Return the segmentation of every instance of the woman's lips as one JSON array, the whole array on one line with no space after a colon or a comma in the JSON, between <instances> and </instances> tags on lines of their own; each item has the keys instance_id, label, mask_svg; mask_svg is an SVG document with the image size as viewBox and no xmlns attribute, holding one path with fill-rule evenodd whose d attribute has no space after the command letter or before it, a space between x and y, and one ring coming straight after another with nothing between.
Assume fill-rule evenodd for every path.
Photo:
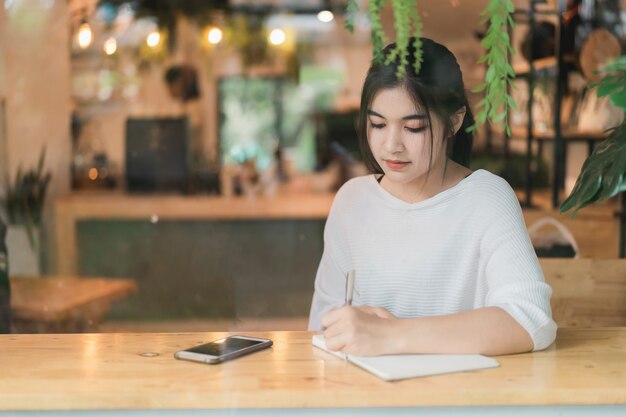
<instances>
[{"instance_id":1,"label":"woman's lips","mask_svg":"<svg viewBox=\"0 0 626 417\"><path fill-rule=\"evenodd\" d=\"M386 165L392 170L401 170L409 164L410 162L401 161L385 160Z\"/></svg>"}]
</instances>

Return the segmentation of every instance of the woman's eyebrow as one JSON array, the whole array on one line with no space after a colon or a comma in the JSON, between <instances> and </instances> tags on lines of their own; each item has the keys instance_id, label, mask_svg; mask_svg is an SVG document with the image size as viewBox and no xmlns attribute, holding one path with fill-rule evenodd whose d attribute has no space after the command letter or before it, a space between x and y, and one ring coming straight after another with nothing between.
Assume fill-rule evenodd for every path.
<instances>
[{"instance_id":1,"label":"woman's eyebrow","mask_svg":"<svg viewBox=\"0 0 626 417\"><path fill-rule=\"evenodd\" d=\"M405 116L401 119L404 120L420 120L428 118L423 114L413 114L411 115Z\"/></svg>"},{"instance_id":2,"label":"woman's eyebrow","mask_svg":"<svg viewBox=\"0 0 626 417\"><path fill-rule=\"evenodd\" d=\"M422 114L411 114L413 115L409 115L402 117L402 120L419 120L426 119L426 115ZM385 119L385 117L378 113L370 109L369 108L367 112L369 116L370 115L376 116Z\"/></svg>"},{"instance_id":3,"label":"woman's eyebrow","mask_svg":"<svg viewBox=\"0 0 626 417\"><path fill-rule=\"evenodd\" d=\"M369 108L367 112L369 116L370 115L371 115L385 119L385 117L378 113L370 109Z\"/></svg>"}]
</instances>

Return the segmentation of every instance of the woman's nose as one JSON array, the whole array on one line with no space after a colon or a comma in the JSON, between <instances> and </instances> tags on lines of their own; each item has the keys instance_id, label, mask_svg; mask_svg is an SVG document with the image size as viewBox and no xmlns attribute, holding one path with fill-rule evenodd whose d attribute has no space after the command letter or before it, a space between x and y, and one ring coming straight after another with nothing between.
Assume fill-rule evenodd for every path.
<instances>
[{"instance_id":1,"label":"woman's nose","mask_svg":"<svg viewBox=\"0 0 626 417\"><path fill-rule=\"evenodd\" d=\"M398 130L393 128L389 128L387 133L387 137L385 139L385 150L389 153L394 153L403 152L404 148L400 134Z\"/></svg>"}]
</instances>

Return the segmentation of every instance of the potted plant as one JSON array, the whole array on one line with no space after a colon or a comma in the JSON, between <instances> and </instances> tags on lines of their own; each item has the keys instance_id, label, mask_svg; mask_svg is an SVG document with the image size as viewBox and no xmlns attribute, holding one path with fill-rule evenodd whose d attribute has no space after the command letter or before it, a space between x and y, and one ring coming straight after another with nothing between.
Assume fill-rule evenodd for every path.
<instances>
[{"instance_id":1,"label":"potted plant","mask_svg":"<svg viewBox=\"0 0 626 417\"><path fill-rule=\"evenodd\" d=\"M23 171L20 165L12 183L10 175L6 174L5 191L4 195L0 200L8 225L6 240L12 274L23 275L39 275L39 229L46 192L51 178L51 172L44 172L45 148L41 152L36 168Z\"/></svg>"},{"instance_id":2,"label":"potted plant","mask_svg":"<svg viewBox=\"0 0 626 417\"><path fill-rule=\"evenodd\" d=\"M609 96L611 103L624 111L625 115L621 124L610 129L608 138L600 144L594 148L592 155L585 161L576 183L570 195L563 203L560 209L562 213L573 209L572 216L579 210L597 201L605 200L626 191L626 54L615 60L597 73L604 75L601 80L589 86L597 88L598 97ZM620 257L626 257L626 197L622 194L620 242Z\"/></svg>"},{"instance_id":3,"label":"potted plant","mask_svg":"<svg viewBox=\"0 0 626 417\"><path fill-rule=\"evenodd\" d=\"M8 263L5 243L6 227L4 223L0 220L0 334L6 333L10 333L11 316L10 303L10 286L8 276Z\"/></svg>"}]
</instances>

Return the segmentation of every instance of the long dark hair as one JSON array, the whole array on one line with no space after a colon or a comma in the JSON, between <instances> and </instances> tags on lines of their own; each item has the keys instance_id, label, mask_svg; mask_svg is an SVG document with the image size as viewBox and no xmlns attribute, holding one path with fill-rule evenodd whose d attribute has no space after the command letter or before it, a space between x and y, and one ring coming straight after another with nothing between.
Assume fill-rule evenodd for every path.
<instances>
[{"instance_id":1,"label":"long dark hair","mask_svg":"<svg viewBox=\"0 0 626 417\"><path fill-rule=\"evenodd\" d=\"M447 143L447 155L454 161L468 168L469 166L473 135L465 130L475 122L467 100L461 71L455 57L446 47L427 38L421 38L423 59L419 75L414 71L414 57L413 38L410 38L408 64L403 78L399 79L396 74L400 61L400 56L388 65L373 63L369 69L363 86L358 123L358 135L364 162L371 172L382 174L383 171L373 156L367 140L368 122L368 111L376 94L381 90L399 87L405 88L415 105L424 111L431 127L431 112L443 122L445 135L451 135L453 127L450 118L465 105L466 111L462 126ZM430 140L429 171L432 165L433 133L431 128ZM391 43L383 49L384 60L396 45Z\"/></svg>"}]
</instances>

